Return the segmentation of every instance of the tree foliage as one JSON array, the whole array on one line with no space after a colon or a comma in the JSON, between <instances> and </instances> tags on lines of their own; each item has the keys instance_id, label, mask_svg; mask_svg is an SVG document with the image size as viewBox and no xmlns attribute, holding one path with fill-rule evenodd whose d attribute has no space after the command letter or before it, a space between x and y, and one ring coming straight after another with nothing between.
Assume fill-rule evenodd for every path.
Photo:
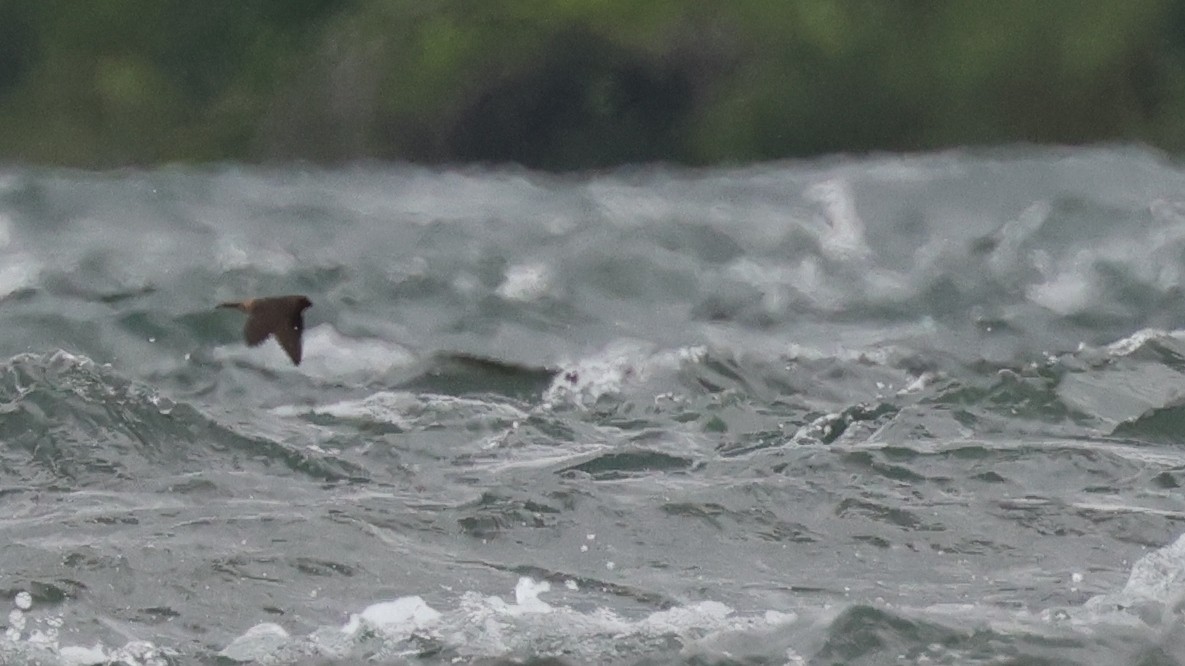
<instances>
[{"instance_id":1,"label":"tree foliage","mask_svg":"<svg viewBox=\"0 0 1185 666\"><path fill-rule=\"evenodd\" d=\"M956 145L1014 142L1142 141L1176 151L1185 145L1185 5L1167 0L1122 3L1099 0L903 0L891 3L872 0L481 0L235 0L108 0L92 2L0 0L0 160L99 167L177 161L304 159L329 162L361 158L424 161L510 161L554 170L656 160L703 164L846 152L924 150Z\"/></svg>"}]
</instances>

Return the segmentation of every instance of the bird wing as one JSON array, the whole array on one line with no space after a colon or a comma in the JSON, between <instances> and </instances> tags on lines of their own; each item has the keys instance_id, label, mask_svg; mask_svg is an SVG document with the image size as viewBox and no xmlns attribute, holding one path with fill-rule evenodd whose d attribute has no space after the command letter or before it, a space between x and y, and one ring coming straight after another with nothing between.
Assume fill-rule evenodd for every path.
<instances>
[{"instance_id":1,"label":"bird wing","mask_svg":"<svg viewBox=\"0 0 1185 666\"><path fill-rule=\"evenodd\" d=\"M276 339L291 359L295 365L299 365L302 357L302 347L303 317L300 312L295 312L284 325L279 326L274 329Z\"/></svg>"},{"instance_id":2,"label":"bird wing","mask_svg":"<svg viewBox=\"0 0 1185 666\"><path fill-rule=\"evenodd\" d=\"M244 327L244 337L248 346L256 346L262 343L277 327L277 318L274 312L262 308L249 315Z\"/></svg>"}]
</instances>

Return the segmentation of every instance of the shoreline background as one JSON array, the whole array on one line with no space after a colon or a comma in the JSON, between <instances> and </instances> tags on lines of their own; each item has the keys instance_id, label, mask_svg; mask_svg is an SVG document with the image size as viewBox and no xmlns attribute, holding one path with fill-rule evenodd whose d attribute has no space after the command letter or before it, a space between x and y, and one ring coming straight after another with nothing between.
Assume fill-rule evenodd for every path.
<instances>
[{"instance_id":1,"label":"shoreline background","mask_svg":"<svg viewBox=\"0 0 1185 666\"><path fill-rule=\"evenodd\" d=\"M872 3L623 1L589 3L305 1L202 4L123 0L98 4L0 3L0 162L97 168L168 163L307 161L328 164L373 159L429 164L514 163L537 169L562 171L652 162L698 165L747 163L836 153L915 152L973 145L1138 143L1174 153L1185 145L1185 6L1171 2L948 2Z\"/></svg>"}]
</instances>

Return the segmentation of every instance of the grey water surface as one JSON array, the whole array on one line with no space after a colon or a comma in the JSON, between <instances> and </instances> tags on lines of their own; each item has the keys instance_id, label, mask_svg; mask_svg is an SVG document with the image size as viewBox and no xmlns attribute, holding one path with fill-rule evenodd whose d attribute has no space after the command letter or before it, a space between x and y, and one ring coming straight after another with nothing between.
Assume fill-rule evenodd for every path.
<instances>
[{"instance_id":1,"label":"grey water surface","mask_svg":"<svg viewBox=\"0 0 1185 666\"><path fill-rule=\"evenodd\" d=\"M434 169L394 165L167 168L96 173L14 167L0 168L0 592L8 605L0 661L17 664L362 663L761 664L1185 664L1185 398L1185 169L1135 146L1085 149L1006 148L905 157L888 155L697 170L655 166L556 177L507 167ZM305 362L294 368L273 340L252 350L241 343L242 315L213 306L253 295L307 293Z\"/></svg>"}]
</instances>

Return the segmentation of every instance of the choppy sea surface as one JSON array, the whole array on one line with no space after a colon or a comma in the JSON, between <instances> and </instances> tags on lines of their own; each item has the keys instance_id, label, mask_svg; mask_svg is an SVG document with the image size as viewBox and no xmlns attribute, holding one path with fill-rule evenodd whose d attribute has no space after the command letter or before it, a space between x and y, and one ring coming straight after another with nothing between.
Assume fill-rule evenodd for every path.
<instances>
[{"instance_id":1,"label":"choppy sea surface","mask_svg":"<svg viewBox=\"0 0 1185 666\"><path fill-rule=\"evenodd\" d=\"M431 169L394 165L167 168L99 173L10 167L0 169L0 598L0 662L15 664L980 664L1185 664L1185 168L1136 146L1084 149L1011 148L902 157L834 158L702 171L656 166L557 177L509 168ZM213 308L220 301L292 293L308 294L304 363L294 368L274 341L246 348L240 313Z\"/></svg>"}]
</instances>

